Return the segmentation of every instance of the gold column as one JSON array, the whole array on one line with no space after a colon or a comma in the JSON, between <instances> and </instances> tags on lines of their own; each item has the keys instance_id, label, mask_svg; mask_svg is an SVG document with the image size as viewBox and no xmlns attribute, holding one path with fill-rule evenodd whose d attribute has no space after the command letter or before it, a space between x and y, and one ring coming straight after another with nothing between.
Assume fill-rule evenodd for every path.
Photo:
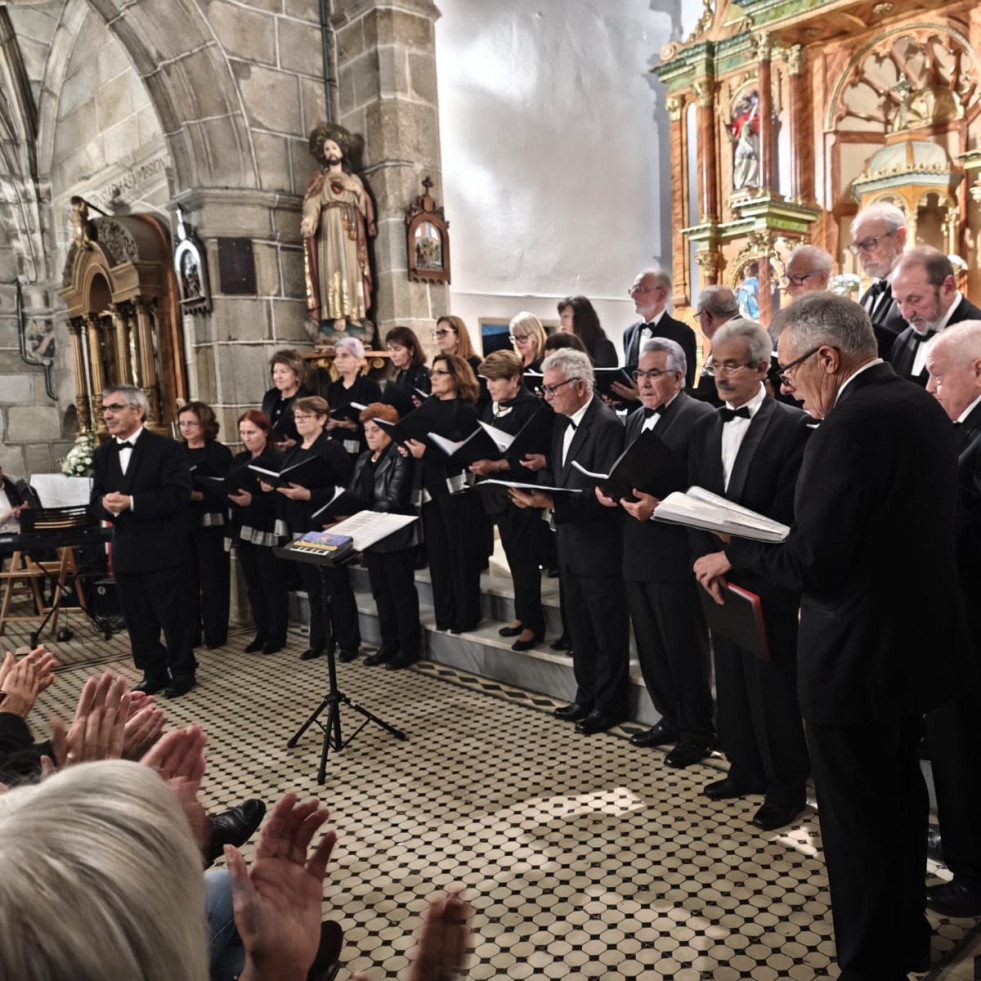
<instances>
[{"instance_id":1,"label":"gold column","mask_svg":"<svg viewBox=\"0 0 981 981\"><path fill-rule=\"evenodd\" d=\"M118 383L130 385L134 384L129 355L129 347L128 326L125 308L125 304L111 304L109 308L112 317L114 349Z\"/></svg>"},{"instance_id":2,"label":"gold column","mask_svg":"<svg viewBox=\"0 0 981 981\"><path fill-rule=\"evenodd\" d=\"M136 311L139 363L141 387L149 402L149 413L148 424L152 429L160 426L160 398L154 346L151 300L138 297L133 302Z\"/></svg>"},{"instance_id":3,"label":"gold column","mask_svg":"<svg viewBox=\"0 0 981 981\"><path fill-rule=\"evenodd\" d=\"M105 377L102 354L102 342L99 316L91 313L86 316L85 321L88 343L88 367L91 384L90 390L92 411L97 433L103 435L106 431L101 409L102 394L105 387Z\"/></svg>"},{"instance_id":4,"label":"gold column","mask_svg":"<svg viewBox=\"0 0 981 981\"><path fill-rule=\"evenodd\" d=\"M74 318L67 323L71 340L73 370L75 382L75 400L79 433L86 434L92 431L92 423L91 406L88 385L88 374L86 368L82 337L82 330L83 322L81 318Z\"/></svg>"}]
</instances>

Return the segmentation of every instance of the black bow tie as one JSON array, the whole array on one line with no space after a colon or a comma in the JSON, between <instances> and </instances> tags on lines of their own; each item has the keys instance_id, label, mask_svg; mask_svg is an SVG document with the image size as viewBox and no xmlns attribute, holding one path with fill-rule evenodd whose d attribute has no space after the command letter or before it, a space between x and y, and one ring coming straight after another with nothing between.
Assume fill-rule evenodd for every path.
<instances>
[{"instance_id":1,"label":"black bow tie","mask_svg":"<svg viewBox=\"0 0 981 981\"><path fill-rule=\"evenodd\" d=\"M751 415L748 407L744 406L734 410L722 405L719 409L719 414L723 423L727 423L738 417L743 418L750 419Z\"/></svg>"},{"instance_id":2,"label":"black bow tie","mask_svg":"<svg viewBox=\"0 0 981 981\"><path fill-rule=\"evenodd\" d=\"M666 407L663 404L655 408L644 407L643 409L645 421L655 415L662 415Z\"/></svg>"},{"instance_id":3,"label":"black bow tie","mask_svg":"<svg viewBox=\"0 0 981 981\"><path fill-rule=\"evenodd\" d=\"M567 417L568 422L568 426L571 430L575 431L577 428L577 424L570 418L572 417Z\"/></svg>"},{"instance_id":4,"label":"black bow tie","mask_svg":"<svg viewBox=\"0 0 981 981\"><path fill-rule=\"evenodd\" d=\"M134 445L132 441L117 441L116 445L118 450L126 448L132 449Z\"/></svg>"},{"instance_id":5,"label":"black bow tie","mask_svg":"<svg viewBox=\"0 0 981 981\"><path fill-rule=\"evenodd\" d=\"M656 326L655 322L645 322L640 325L641 331L647 330L653 333Z\"/></svg>"},{"instance_id":6,"label":"black bow tie","mask_svg":"<svg viewBox=\"0 0 981 981\"><path fill-rule=\"evenodd\" d=\"M911 336L915 344L923 343L929 340L938 333L936 330L930 330L923 334L920 333L914 329Z\"/></svg>"},{"instance_id":7,"label":"black bow tie","mask_svg":"<svg viewBox=\"0 0 981 981\"><path fill-rule=\"evenodd\" d=\"M881 279L874 282L869 288L868 295L874 298L887 291L890 289L890 285L888 281L884 279Z\"/></svg>"}]
</instances>

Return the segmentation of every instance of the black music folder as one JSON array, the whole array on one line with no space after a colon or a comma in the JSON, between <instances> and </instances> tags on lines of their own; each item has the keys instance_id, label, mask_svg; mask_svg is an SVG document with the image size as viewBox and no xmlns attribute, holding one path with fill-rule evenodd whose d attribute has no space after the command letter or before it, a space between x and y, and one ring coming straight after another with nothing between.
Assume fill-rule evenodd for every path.
<instances>
[{"instance_id":1,"label":"black music folder","mask_svg":"<svg viewBox=\"0 0 981 981\"><path fill-rule=\"evenodd\" d=\"M432 396L420 389L392 381L388 381L383 389L381 402L392 405L398 412L401 419L417 409L412 398L418 398L421 404Z\"/></svg>"},{"instance_id":2,"label":"black music folder","mask_svg":"<svg viewBox=\"0 0 981 981\"><path fill-rule=\"evenodd\" d=\"M699 586L698 591L709 629L766 662L770 661L770 652L761 603L759 596L730 582L723 591L724 605L719 605L705 589Z\"/></svg>"},{"instance_id":3,"label":"black music folder","mask_svg":"<svg viewBox=\"0 0 981 981\"><path fill-rule=\"evenodd\" d=\"M192 472L192 481L194 489L198 490L205 494L209 499L227 504L227 496L245 491L254 494L259 492L258 477L247 465L235 469L223 477L196 472Z\"/></svg>"},{"instance_id":4,"label":"black music folder","mask_svg":"<svg viewBox=\"0 0 981 981\"><path fill-rule=\"evenodd\" d=\"M603 368L594 367L595 387L598 393L606 396L614 401L622 401L622 397L613 391L612 384L617 383L629 386L635 385L627 367Z\"/></svg>"},{"instance_id":5,"label":"black music folder","mask_svg":"<svg viewBox=\"0 0 981 981\"><path fill-rule=\"evenodd\" d=\"M331 419L346 420L358 423L361 412L366 408L366 405L356 402L348 403L350 404L329 409L329 416Z\"/></svg>"},{"instance_id":6,"label":"black music folder","mask_svg":"<svg viewBox=\"0 0 981 981\"><path fill-rule=\"evenodd\" d=\"M601 489L603 493L617 501L624 498L633 501L632 489L636 488L659 499L674 491L684 489L687 484L687 467L685 462L659 438L654 430L649 430L640 435L614 462L608 474L592 473L573 460L572 465Z\"/></svg>"},{"instance_id":7,"label":"black music folder","mask_svg":"<svg viewBox=\"0 0 981 981\"><path fill-rule=\"evenodd\" d=\"M278 472L252 464L246 466L252 471L265 483L277 487L293 484L307 488L321 487L327 485L337 485L338 476L324 458L315 455L309 457Z\"/></svg>"}]
</instances>

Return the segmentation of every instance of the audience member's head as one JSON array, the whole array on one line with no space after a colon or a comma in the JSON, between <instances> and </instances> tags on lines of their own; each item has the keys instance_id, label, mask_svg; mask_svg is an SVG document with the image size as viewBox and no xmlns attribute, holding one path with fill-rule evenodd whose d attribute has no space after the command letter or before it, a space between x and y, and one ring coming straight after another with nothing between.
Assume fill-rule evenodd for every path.
<instances>
[{"instance_id":1,"label":"audience member's head","mask_svg":"<svg viewBox=\"0 0 981 981\"><path fill-rule=\"evenodd\" d=\"M811 245L802 245L792 251L787 260L785 274L783 278L787 292L793 299L808 292L818 292L827 290L833 264L832 256L821 248Z\"/></svg>"},{"instance_id":2,"label":"audience member's head","mask_svg":"<svg viewBox=\"0 0 981 981\"><path fill-rule=\"evenodd\" d=\"M881 202L873 204L859 212L851 223L852 242L849 246L850 251L857 256L865 274L871 278L884 279L890 275L905 247L907 235L907 218L903 211L893 204Z\"/></svg>"}]
</instances>

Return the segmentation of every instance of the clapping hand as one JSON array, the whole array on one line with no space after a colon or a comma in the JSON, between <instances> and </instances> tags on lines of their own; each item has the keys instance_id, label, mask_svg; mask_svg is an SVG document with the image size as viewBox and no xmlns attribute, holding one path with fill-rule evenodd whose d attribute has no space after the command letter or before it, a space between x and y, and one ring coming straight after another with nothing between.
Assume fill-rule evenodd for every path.
<instances>
[{"instance_id":1,"label":"clapping hand","mask_svg":"<svg viewBox=\"0 0 981 981\"><path fill-rule=\"evenodd\" d=\"M162 737L140 760L141 764L156 770L178 797L199 846L203 849L207 841L208 830L207 815L197 796L206 765L204 750L207 740L202 728L197 725L190 725L183 729L173 730Z\"/></svg>"},{"instance_id":2,"label":"clapping hand","mask_svg":"<svg viewBox=\"0 0 981 981\"><path fill-rule=\"evenodd\" d=\"M22 657L22 662L28 662L36 666L38 675L38 693L46 690L55 680L54 669L57 663L54 655L41 644ZM2 690L7 675L17 662L13 652L7 651L3 660L0 664L0 690Z\"/></svg>"}]
</instances>

